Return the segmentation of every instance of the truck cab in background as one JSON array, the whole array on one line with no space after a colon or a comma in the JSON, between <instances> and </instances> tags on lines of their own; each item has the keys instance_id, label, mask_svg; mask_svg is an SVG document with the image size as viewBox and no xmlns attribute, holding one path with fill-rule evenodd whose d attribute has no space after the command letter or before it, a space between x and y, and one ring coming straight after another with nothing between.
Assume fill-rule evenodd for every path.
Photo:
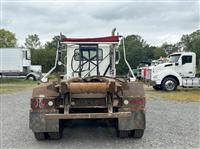
<instances>
[{"instance_id":1,"label":"truck cab in background","mask_svg":"<svg viewBox=\"0 0 200 149\"><path fill-rule=\"evenodd\" d=\"M154 66L150 66L148 69L148 74L145 79L145 80L149 81L153 85L154 89L159 90L172 91L176 90L177 86L188 87L200 87L200 78L196 78L196 54L193 52L177 52L170 55L169 54L169 58L168 62Z\"/></svg>"},{"instance_id":2,"label":"truck cab in background","mask_svg":"<svg viewBox=\"0 0 200 149\"><path fill-rule=\"evenodd\" d=\"M136 75L139 80L142 80L146 78L148 71L147 71L150 66L153 67L151 66L155 66L166 62L167 58L164 58L160 57L162 58L155 60L150 61L152 62L142 62L139 64L138 73ZM143 65L140 64L144 63L143 64Z\"/></svg>"},{"instance_id":3,"label":"truck cab in background","mask_svg":"<svg viewBox=\"0 0 200 149\"><path fill-rule=\"evenodd\" d=\"M30 51L29 49L21 48L0 48L0 75L1 77L12 78L23 78L31 80L39 80L41 76L42 69L41 65L31 65L31 56Z\"/></svg>"}]
</instances>

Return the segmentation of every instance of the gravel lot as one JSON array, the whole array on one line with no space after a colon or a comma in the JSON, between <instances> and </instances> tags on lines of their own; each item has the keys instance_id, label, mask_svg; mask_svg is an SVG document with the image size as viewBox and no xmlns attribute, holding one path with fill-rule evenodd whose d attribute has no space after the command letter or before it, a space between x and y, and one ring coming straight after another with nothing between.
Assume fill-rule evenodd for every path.
<instances>
[{"instance_id":1,"label":"gravel lot","mask_svg":"<svg viewBox=\"0 0 200 149\"><path fill-rule=\"evenodd\" d=\"M84 148L88 149L99 148L123 148L121 149L130 148L196 148L200 148L200 121L199 119L200 115L199 102L194 102L184 103L172 101L160 100L150 100L147 101L147 127L143 138L139 140L129 139L120 139L116 137L115 129L110 127L106 127L103 125L97 125L92 123L81 125L75 125L69 128L65 128L62 140L55 141L49 140L40 142L36 141L30 129L29 131L28 123L29 99L31 96L31 91L22 92L5 94L1 94L0 99L2 104L0 116L2 122L2 126L0 130L1 136L1 148L18 148L22 149L35 148L59 148L57 149L66 148Z\"/></svg>"}]
</instances>

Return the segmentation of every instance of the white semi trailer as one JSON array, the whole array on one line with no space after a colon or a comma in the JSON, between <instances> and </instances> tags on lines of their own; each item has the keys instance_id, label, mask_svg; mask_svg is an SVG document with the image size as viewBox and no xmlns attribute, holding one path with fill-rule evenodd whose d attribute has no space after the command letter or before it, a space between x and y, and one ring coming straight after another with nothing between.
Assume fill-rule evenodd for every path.
<instances>
[{"instance_id":1,"label":"white semi trailer","mask_svg":"<svg viewBox=\"0 0 200 149\"><path fill-rule=\"evenodd\" d=\"M3 77L22 78L33 80L38 80L41 76L41 65L31 65L31 57L30 50L23 48L0 48L0 76Z\"/></svg>"},{"instance_id":2,"label":"white semi trailer","mask_svg":"<svg viewBox=\"0 0 200 149\"><path fill-rule=\"evenodd\" d=\"M169 61L165 63L154 66L152 66L148 67L146 75L145 80L149 81L153 85L154 89L159 90L172 91L176 90L177 86L188 87L200 87L200 77L197 77L196 72L196 54L193 52L177 52L170 55L169 56Z\"/></svg>"}]
</instances>

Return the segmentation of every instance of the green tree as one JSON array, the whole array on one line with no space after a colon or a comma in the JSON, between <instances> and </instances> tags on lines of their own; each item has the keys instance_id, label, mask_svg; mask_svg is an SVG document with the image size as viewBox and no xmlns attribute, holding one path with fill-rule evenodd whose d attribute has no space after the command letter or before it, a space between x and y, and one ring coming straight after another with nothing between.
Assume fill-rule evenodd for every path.
<instances>
[{"instance_id":1,"label":"green tree","mask_svg":"<svg viewBox=\"0 0 200 149\"><path fill-rule=\"evenodd\" d=\"M0 29L0 48L3 48L16 47L17 40L14 33L13 33L9 31L4 29Z\"/></svg>"},{"instance_id":2,"label":"green tree","mask_svg":"<svg viewBox=\"0 0 200 149\"><path fill-rule=\"evenodd\" d=\"M127 59L131 67L132 68L136 68L138 66L140 62L144 61L148 61L152 59L153 57L153 47L149 47L149 46L140 36L136 35L130 35L125 38L126 56ZM122 40L119 47L119 49L122 55L119 64L117 66L117 74L120 75L124 75L128 73L128 68L124 61L123 54L123 45Z\"/></svg>"},{"instance_id":3,"label":"green tree","mask_svg":"<svg viewBox=\"0 0 200 149\"><path fill-rule=\"evenodd\" d=\"M34 50L32 53L32 57L31 55L32 60L32 64L37 65L42 65L42 68L43 72L47 72L52 68L54 64L56 51L53 49L47 49L44 48L39 50Z\"/></svg>"},{"instance_id":4,"label":"green tree","mask_svg":"<svg viewBox=\"0 0 200 149\"><path fill-rule=\"evenodd\" d=\"M45 43L44 47L46 48L44 49L53 49L51 48L56 49L57 47L57 46L59 39L60 36L54 36L50 42L49 41Z\"/></svg>"},{"instance_id":5,"label":"green tree","mask_svg":"<svg viewBox=\"0 0 200 149\"><path fill-rule=\"evenodd\" d=\"M154 49L154 59L159 59L161 57L166 57L167 56L165 52L162 48L158 48L158 47Z\"/></svg>"},{"instance_id":6,"label":"green tree","mask_svg":"<svg viewBox=\"0 0 200 149\"><path fill-rule=\"evenodd\" d=\"M28 36L25 40L25 44L26 48L31 49L40 49L41 47L41 45L39 37L37 34L32 34L34 35L28 35Z\"/></svg>"},{"instance_id":7,"label":"green tree","mask_svg":"<svg viewBox=\"0 0 200 149\"><path fill-rule=\"evenodd\" d=\"M169 44L166 42L162 44L161 49L163 49L167 55L172 54L170 53L176 52L179 48L179 44Z\"/></svg>"},{"instance_id":8,"label":"green tree","mask_svg":"<svg viewBox=\"0 0 200 149\"><path fill-rule=\"evenodd\" d=\"M198 39L193 40L192 45L191 43L192 52L196 53L196 60L198 61L196 61L198 69L200 70L200 38L196 38Z\"/></svg>"},{"instance_id":9,"label":"green tree","mask_svg":"<svg viewBox=\"0 0 200 149\"><path fill-rule=\"evenodd\" d=\"M54 36L52 40L47 42L46 43L43 48L41 48L38 50L32 50L32 64L38 65L42 65L43 72L47 72L53 67L55 62L56 52L58 40L58 36ZM61 70L60 69L60 68L58 65L57 71Z\"/></svg>"},{"instance_id":10,"label":"green tree","mask_svg":"<svg viewBox=\"0 0 200 149\"><path fill-rule=\"evenodd\" d=\"M183 35L181 38L180 44L181 43L184 50L185 51L192 51L193 50L192 47L193 42L199 39L200 37L200 30L196 30L196 31L190 34Z\"/></svg>"},{"instance_id":11,"label":"green tree","mask_svg":"<svg viewBox=\"0 0 200 149\"><path fill-rule=\"evenodd\" d=\"M191 51L195 53L196 53L197 59L197 65L200 70L200 30L196 30L196 31L188 35L183 35L181 39L180 43L184 51Z\"/></svg>"}]
</instances>

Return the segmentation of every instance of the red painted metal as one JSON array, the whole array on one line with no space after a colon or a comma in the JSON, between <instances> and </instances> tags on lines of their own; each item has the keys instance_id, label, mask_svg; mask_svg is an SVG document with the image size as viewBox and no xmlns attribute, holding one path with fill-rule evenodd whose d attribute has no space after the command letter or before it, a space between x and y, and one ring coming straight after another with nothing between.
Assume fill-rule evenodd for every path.
<instances>
[{"instance_id":1,"label":"red painted metal","mask_svg":"<svg viewBox=\"0 0 200 149\"><path fill-rule=\"evenodd\" d=\"M39 106L39 100L37 99L31 99L32 103L32 109L38 108Z\"/></svg>"},{"instance_id":2,"label":"red painted metal","mask_svg":"<svg viewBox=\"0 0 200 149\"><path fill-rule=\"evenodd\" d=\"M61 41L66 42L119 42L119 40L120 36L106 36L108 37L104 37L90 38L65 38Z\"/></svg>"},{"instance_id":3,"label":"red painted metal","mask_svg":"<svg viewBox=\"0 0 200 149\"><path fill-rule=\"evenodd\" d=\"M131 104L144 105L145 103L145 101L140 99L136 100L132 100L128 102Z\"/></svg>"},{"instance_id":4,"label":"red painted metal","mask_svg":"<svg viewBox=\"0 0 200 149\"><path fill-rule=\"evenodd\" d=\"M144 70L144 78L148 77L147 76L147 67L145 67Z\"/></svg>"}]
</instances>

